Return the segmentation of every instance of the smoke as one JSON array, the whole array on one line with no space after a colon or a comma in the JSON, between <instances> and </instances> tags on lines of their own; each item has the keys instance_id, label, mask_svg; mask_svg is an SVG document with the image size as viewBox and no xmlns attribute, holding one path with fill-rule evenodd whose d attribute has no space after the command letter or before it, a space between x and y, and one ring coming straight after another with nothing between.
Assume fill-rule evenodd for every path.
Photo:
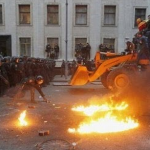
<instances>
[{"instance_id":1,"label":"smoke","mask_svg":"<svg viewBox=\"0 0 150 150\"><path fill-rule=\"evenodd\" d=\"M138 72L134 74L131 74L131 83L129 87L121 91L118 92L120 93L115 93L116 99L120 101L125 99L128 102L129 106L129 113L134 114L139 116L140 115L146 114L150 108L150 70L148 67L146 70ZM115 101L115 98L114 99Z\"/></svg>"},{"instance_id":2,"label":"smoke","mask_svg":"<svg viewBox=\"0 0 150 150\"><path fill-rule=\"evenodd\" d=\"M110 103L117 104L118 104L124 101L129 104L127 112L128 115L139 116L144 115L148 113L150 109L150 70L148 67L146 70L133 73L129 74L131 75L131 83L126 89L117 91L118 92L111 92L111 93L104 96L98 97L100 96L94 96L89 99L88 100L88 104L92 105L93 104L101 105L107 103L112 104Z\"/></svg>"}]
</instances>

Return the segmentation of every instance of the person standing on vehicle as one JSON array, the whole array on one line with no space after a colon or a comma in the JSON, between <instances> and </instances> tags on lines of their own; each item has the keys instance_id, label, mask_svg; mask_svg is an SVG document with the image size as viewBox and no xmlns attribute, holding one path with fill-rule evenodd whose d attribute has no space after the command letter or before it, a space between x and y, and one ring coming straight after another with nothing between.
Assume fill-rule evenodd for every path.
<instances>
[{"instance_id":1,"label":"person standing on vehicle","mask_svg":"<svg viewBox=\"0 0 150 150\"><path fill-rule=\"evenodd\" d=\"M141 70L143 71L148 67L146 66L150 64L150 53L147 45L146 40L145 38L141 38L140 41L139 40L141 46L140 47L140 52L139 50L137 61L140 66L141 66Z\"/></svg>"},{"instance_id":2,"label":"person standing on vehicle","mask_svg":"<svg viewBox=\"0 0 150 150\"><path fill-rule=\"evenodd\" d=\"M145 31L145 36L147 36L148 40L148 45L149 51L150 53L150 15L148 15L147 27Z\"/></svg>"},{"instance_id":3,"label":"person standing on vehicle","mask_svg":"<svg viewBox=\"0 0 150 150\"><path fill-rule=\"evenodd\" d=\"M150 50L150 15L148 15L148 20L143 20L140 18L139 18L135 21L137 21L138 28L141 33L142 31L142 34L148 38L148 43L147 41L148 45L149 52Z\"/></svg>"},{"instance_id":4,"label":"person standing on vehicle","mask_svg":"<svg viewBox=\"0 0 150 150\"><path fill-rule=\"evenodd\" d=\"M134 43L133 43L129 41L126 42L127 48L126 46L125 52L127 52L127 54L130 54L134 52L135 48L135 47Z\"/></svg>"}]
</instances>

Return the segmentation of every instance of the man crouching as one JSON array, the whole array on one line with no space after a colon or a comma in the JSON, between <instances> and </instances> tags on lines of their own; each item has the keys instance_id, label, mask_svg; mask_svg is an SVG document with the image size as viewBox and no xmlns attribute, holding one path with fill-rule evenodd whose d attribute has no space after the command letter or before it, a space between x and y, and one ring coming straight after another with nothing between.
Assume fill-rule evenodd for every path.
<instances>
[{"instance_id":1,"label":"man crouching","mask_svg":"<svg viewBox=\"0 0 150 150\"><path fill-rule=\"evenodd\" d=\"M39 92L42 97L44 102L48 102L48 101L45 96L41 89L41 85L44 81L43 77L40 75L39 75L35 77L31 77L23 79L23 80L19 86L18 90L16 94L13 99L13 102L17 99L22 96L24 96L25 92L25 91L30 90L31 102L35 102L35 89Z\"/></svg>"}]
</instances>

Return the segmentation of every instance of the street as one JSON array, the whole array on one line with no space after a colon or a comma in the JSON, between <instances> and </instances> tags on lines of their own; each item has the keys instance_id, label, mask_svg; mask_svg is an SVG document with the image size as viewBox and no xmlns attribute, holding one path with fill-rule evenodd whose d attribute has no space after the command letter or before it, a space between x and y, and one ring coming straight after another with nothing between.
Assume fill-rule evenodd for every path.
<instances>
[{"instance_id":1,"label":"street","mask_svg":"<svg viewBox=\"0 0 150 150\"><path fill-rule=\"evenodd\" d=\"M42 102L42 99L37 92L36 95L36 103L30 103L30 94L26 93L25 97L18 99L14 106L11 103L12 98L8 97L6 95L0 98L0 123L1 121L0 130L0 150L35 150L39 149L48 150L67 150L71 149L82 150L149 150L150 148L150 114L146 113L137 117L140 127L126 131L113 133L93 133L89 134L69 133L67 128L77 127L85 118L85 116L79 113L71 111L71 108L76 105L86 105L90 104L94 101L100 101L104 97L108 97L113 94L108 90L102 86L100 82L96 81L83 86L69 86L64 82L58 82L53 81L46 87L42 88L43 92L45 93L47 98L52 102L49 103ZM26 116L28 124L27 126L18 126L18 118L20 114L23 110L26 110ZM38 132L43 131L50 131L47 135L40 136ZM54 145L58 145L58 146L54 148Z\"/></svg>"}]
</instances>

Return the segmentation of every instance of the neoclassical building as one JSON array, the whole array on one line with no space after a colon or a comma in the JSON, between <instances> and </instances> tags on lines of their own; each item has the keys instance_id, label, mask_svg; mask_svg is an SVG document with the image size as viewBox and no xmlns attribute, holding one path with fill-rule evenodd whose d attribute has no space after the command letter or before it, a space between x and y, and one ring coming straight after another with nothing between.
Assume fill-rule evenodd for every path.
<instances>
[{"instance_id":1,"label":"neoclassical building","mask_svg":"<svg viewBox=\"0 0 150 150\"><path fill-rule=\"evenodd\" d=\"M59 55L57 61L67 60L71 60L75 59L75 46L78 42L84 44L88 43L91 45L90 57L93 59L98 48L101 43L105 44L112 48L116 53L122 52L125 48L127 40L132 40L134 34L138 31L136 21L137 18L147 19L147 17L150 13L150 0L0 0L0 53L5 56L5 55L16 56L21 56L25 55L33 57L39 57L46 58L46 53L45 51L47 43L49 43L53 49L55 44L59 44Z\"/></svg>"}]
</instances>

